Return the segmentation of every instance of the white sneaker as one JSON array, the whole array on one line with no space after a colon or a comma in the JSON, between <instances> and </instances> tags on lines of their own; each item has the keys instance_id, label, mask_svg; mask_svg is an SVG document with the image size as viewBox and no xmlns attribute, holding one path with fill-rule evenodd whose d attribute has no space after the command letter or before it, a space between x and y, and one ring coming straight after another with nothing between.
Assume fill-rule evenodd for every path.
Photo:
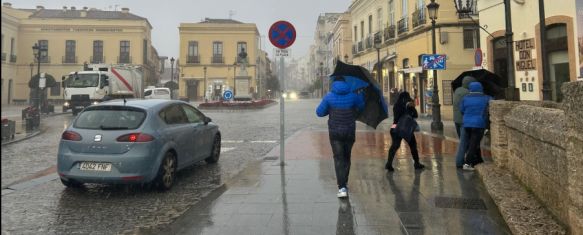
<instances>
[{"instance_id":1,"label":"white sneaker","mask_svg":"<svg viewBox=\"0 0 583 235\"><path fill-rule=\"evenodd\" d=\"M463 170L470 171L474 171L475 169L475 168L468 164L464 164L463 166Z\"/></svg>"},{"instance_id":2,"label":"white sneaker","mask_svg":"<svg viewBox=\"0 0 583 235\"><path fill-rule=\"evenodd\" d=\"M348 196L347 189L344 187L340 189L339 190L337 194L337 197L340 198L344 198Z\"/></svg>"}]
</instances>

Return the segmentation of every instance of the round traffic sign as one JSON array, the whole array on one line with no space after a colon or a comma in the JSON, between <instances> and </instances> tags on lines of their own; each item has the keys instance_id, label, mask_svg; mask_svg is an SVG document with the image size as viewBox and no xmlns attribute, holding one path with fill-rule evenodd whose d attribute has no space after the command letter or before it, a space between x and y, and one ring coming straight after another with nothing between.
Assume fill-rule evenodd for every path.
<instances>
[{"instance_id":1,"label":"round traffic sign","mask_svg":"<svg viewBox=\"0 0 583 235\"><path fill-rule=\"evenodd\" d=\"M269 33L269 38L271 43L277 48L284 49L290 46L295 42L296 36L296 31L293 25L286 21L278 21L273 24L270 28Z\"/></svg>"},{"instance_id":2,"label":"round traffic sign","mask_svg":"<svg viewBox=\"0 0 583 235\"><path fill-rule=\"evenodd\" d=\"M224 90L223 97L225 100L229 100L233 98L233 92L229 90L226 90L225 92Z\"/></svg>"},{"instance_id":3,"label":"round traffic sign","mask_svg":"<svg viewBox=\"0 0 583 235\"><path fill-rule=\"evenodd\" d=\"M483 61L483 59L482 50L479 48L477 48L475 52L475 66L481 66Z\"/></svg>"}]
</instances>

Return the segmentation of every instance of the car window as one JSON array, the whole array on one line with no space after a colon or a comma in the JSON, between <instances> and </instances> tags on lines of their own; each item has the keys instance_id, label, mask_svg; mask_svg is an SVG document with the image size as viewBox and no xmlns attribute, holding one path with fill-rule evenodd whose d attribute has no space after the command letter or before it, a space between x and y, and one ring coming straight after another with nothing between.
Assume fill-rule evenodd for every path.
<instances>
[{"instance_id":1,"label":"car window","mask_svg":"<svg viewBox=\"0 0 583 235\"><path fill-rule=\"evenodd\" d=\"M126 107L120 107L104 106L90 109L87 109L79 115L73 126L80 129L98 129L109 130L132 129L137 129L143 122L146 116L146 112L138 109Z\"/></svg>"},{"instance_id":2,"label":"car window","mask_svg":"<svg viewBox=\"0 0 583 235\"><path fill-rule=\"evenodd\" d=\"M152 95L152 90L146 90L144 94L144 96L148 96Z\"/></svg>"},{"instance_id":3,"label":"car window","mask_svg":"<svg viewBox=\"0 0 583 235\"><path fill-rule=\"evenodd\" d=\"M156 89L155 91L154 89L154 94L157 95L169 95L169 91L168 90L160 89Z\"/></svg>"},{"instance_id":4,"label":"car window","mask_svg":"<svg viewBox=\"0 0 583 235\"><path fill-rule=\"evenodd\" d=\"M164 121L165 123L170 125L177 124L183 124L188 123L188 120L182 108L178 105L171 105L160 112L160 116Z\"/></svg>"},{"instance_id":5,"label":"car window","mask_svg":"<svg viewBox=\"0 0 583 235\"><path fill-rule=\"evenodd\" d=\"M197 110L190 106L186 105L181 105L183 108L190 123L199 123L204 121L204 115Z\"/></svg>"}]
</instances>

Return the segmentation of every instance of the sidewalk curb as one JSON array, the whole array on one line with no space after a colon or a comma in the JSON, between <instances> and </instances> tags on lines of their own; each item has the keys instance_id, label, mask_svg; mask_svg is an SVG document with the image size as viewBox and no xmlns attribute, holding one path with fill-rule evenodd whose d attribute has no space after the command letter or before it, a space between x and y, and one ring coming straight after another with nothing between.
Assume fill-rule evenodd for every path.
<instances>
[{"instance_id":1,"label":"sidewalk curb","mask_svg":"<svg viewBox=\"0 0 583 235\"><path fill-rule=\"evenodd\" d=\"M45 128L41 128L37 131L36 131L31 134L19 139L17 139L7 142L1 144L2 147L25 140L35 137L43 133L47 130L46 126Z\"/></svg>"},{"instance_id":2,"label":"sidewalk curb","mask_svg":"<svg viewBox=\"0 0 583 235\"><path fill-rule=\"evenodd\" d=\"M565 227L561 226L557 221L533 195L506 169L502 169L492 163L484 163L476 166L477 173L485 186L486 190L493 200L497 208L513 234L567 234Z\"/></svg>"}]
</instances>

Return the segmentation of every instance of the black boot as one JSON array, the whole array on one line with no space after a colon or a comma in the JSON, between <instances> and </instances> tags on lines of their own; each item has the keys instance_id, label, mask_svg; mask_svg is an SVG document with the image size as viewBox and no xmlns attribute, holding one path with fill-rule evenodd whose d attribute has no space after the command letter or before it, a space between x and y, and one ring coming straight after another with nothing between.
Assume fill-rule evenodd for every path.
<instances>
[{"instance_id":1,"label":"black boot","mask_svg":"<svg viewBox=\"0 0 583 235\"><path fill-rule=\"evenodd\" d=\"M424 165L419 162L415 162L414 164L414 168L417 169L424 169L425 167Z\"/></svg>"},{"instance_id":2,"label":"black boot","mask_svg":"<svg viewBox=\"0 0 583 235\"><path fill-rule=\"evenodd\" d=\"M385 165L385 169L389 171L394 171L394 167L393 169L392 164L394 157L393 155L392 157L390 156L389 155L387 163Z\"/></svg>"}]
</instances>

